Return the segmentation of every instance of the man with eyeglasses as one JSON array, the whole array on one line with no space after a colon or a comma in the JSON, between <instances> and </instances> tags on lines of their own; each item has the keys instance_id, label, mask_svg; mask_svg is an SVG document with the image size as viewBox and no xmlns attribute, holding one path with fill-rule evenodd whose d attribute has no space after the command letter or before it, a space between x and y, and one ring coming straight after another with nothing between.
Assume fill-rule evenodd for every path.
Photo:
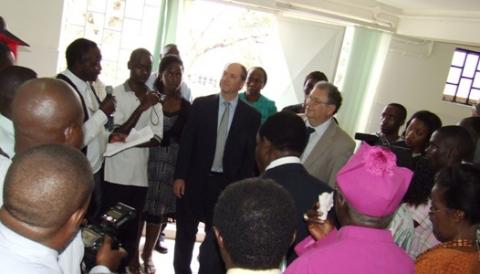
<instances>
[{"instance_id":1,"label":"man with eyeglasses","mask_svg":"<svg viewBox=\"0 0 480 274\"><path fill-rule=\"evenodd\" d=\"M340 107L342 102L342 97L337 87L330 83L321 81L315 85L306 101L305 115L304 115L309 137L307 145L301 157L301 160L308 172L320 180L326 182L333 188L335 187L335 177L338 170L345 164L352 154L355 147L355 143L351 137L343 130L338 126L333 117Z\"/></svg>"}]
</instances>

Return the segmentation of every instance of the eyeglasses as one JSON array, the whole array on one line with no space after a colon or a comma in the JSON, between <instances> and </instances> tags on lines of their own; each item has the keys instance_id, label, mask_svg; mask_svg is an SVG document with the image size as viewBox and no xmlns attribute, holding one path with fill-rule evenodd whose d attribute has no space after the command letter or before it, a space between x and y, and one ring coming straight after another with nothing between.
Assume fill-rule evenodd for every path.
<instances>
[{"instance_id":1,"label":"eyeglasses","mask_svg":"<svg viewBox=\"0 0 480 274\"><path fill-rule=\"evenodd\" d=\"M308 98L307 96L307 100L312 104L316 105L321 104L329 105L332 104L328 102L324 102L320 100L321 99L315 97L309 96Z\"/></svg>"}]
</instances>

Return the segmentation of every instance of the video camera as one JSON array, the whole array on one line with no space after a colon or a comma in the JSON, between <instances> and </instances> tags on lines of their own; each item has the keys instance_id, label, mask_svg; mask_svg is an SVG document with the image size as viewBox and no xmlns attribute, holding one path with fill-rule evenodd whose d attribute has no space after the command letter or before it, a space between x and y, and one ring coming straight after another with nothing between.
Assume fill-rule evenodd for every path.
<instances>
[{"instance_id":1,"label":"video camera","mask_svg":"<svg viewBox=\"0 0 480 274\"><path fill-rule=\"evenodd\" d=\"M404 146L399 145L399 143L390 143L385 137L371 134L361 133L355 133L354 139L358 140L363 141L372 146L381 146L385 147L389 149L396 155L397 159L397 165L403 167L409 168L409 169L413 170L413 160L411 154L411 150Z\"/></svg>"},{"instance_id":2,"label":"video camera","mask_svg":"<svg viewBox=\"0 0 480 274\"><path fill-rule=\"evenodd\" d=\"M133 208L123 203L120 202L108 209L106 213L101 216L101 220L99 225L88 224L82 228L82 239L85 246L85 250L84 263L87 271L96 265L96 255L103 242L105 236L107 235L112 238L112 249L118 249L120 246L118 235L119 229L127 222L136 217L136 210Z\"/></svg>"}]
</instances>

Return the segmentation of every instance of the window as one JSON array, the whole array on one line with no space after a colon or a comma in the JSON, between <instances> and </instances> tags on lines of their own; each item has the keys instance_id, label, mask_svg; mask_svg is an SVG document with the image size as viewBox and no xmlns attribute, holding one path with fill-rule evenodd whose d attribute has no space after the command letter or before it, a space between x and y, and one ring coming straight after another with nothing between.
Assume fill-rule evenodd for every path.
<instances>
[{"instance_id":1,"label":"window","mask_svg":"<svg viewBox=\"0 0 480 274\"><path fill-rule=\"evenodd\" d=\"M480 52L473 51L465 49L457 48L454 52L449 72L443 94L443 100L454 102L471 105L476 103L480 97Z\"/></svg>"},{"instance_id":2,"label":"window","mask_svg":"<svg viewBox=\"0 0 480 274\"><path fill-rule=\"evenodd\" d=\"M63 28L60 40L59 55L57 71L62 71L66 68L65 51L66 47L75 39L83 37L95 41L102 52L102 71L99 77L105 84L116 86L124 82L129 76L127 64L131 51L139 47L143 47L153 53L160 14L160 10L162 1L155 0L66 0L64 9Z\"/></svg>"},{"instance_id":3,"label":"window","mask_svg":"<svg viewBox=\"0 0 480 274\"><path fill-rule=\"evenodd\" d=\"M229 62L240 62L248 68L255 66L261 66L267 71L268 81L261 94L275 101L278 110L287 105L295 104L304 100L303 83L305 76L312 71L320 70L333 79L343 39L344 27L309 21L303 18L272 13L239 5L217 1L186 0L178 22L177 41L185 69L184 79L191 89L193 98L218 92L218 86L224 65Z\"/></svg>"}]
</instances>

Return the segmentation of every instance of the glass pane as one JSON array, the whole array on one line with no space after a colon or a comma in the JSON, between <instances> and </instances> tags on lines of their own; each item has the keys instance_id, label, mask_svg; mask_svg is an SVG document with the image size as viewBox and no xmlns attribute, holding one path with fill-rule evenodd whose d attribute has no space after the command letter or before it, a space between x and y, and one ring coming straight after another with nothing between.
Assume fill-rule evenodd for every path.
<instances>
[{"instance_id":1,"label":"glass pane","mask_svg":"<svg viewBox=\"0 0 480 274\"><path fill-rule=\"evenodd\" d=\"M453 55L452 61L452 65L459 66L463 66L465 59L466 53L462 51L458 51L456 50Z\"/></svg>"},{"instance_id":2,"label":"glass pane","mask_svg":"<svg viewBox=\"0 0 480 274\"><path fill-rule=\"evenodd\" d=\"M461 71L461 69L453 67L451 67L447 78L447 82L449 83L458 84L460 79Z\"/></svg>"},{"instance_id":3,"label":"glass pane","mask_svg":"<svg viewBox=\"0 0 480 274\"><path fill-rule=\"evenodd\" d=\"M472 81L473 80L464 78L462 79L461 79L459 87L457 93L457 97L463 98L467 98L469 94L469 92L471 88Z\"/></svg>"},{"instance_id":4,"label":"glass pane","mask_svg":"<svg viewBox=\"0 0 480 274\"><path fill-rule=\"evenodd\" d=\"M479 56L474 54L468 54L462 76L467 77L473 77L475 73L478 62Z\"/></svg>"},{"instance_id":5,"label":"glass pane","mask_svg":"<svg viewBox=\"0 0 480 274\"><path fill-rule=\"evenodd\" d=\"M477 72L475 75L474 81L473 83L473 87L478 88L480 88L480 72Z\"/></svg>"},{"instance_id":6,"label":"glass pane","mask_svg":"<svg viewBox=\"0 0 480 274\"><path fill-rule=\"evenodd\" d=\"M457 87L456 85L446 84L445 87L444 91L444 95L454 96L456 92Z\"/></svg>"},{"instance_id":7,"label":"glass pane","mask_svg":"<svg viewBox=\"0 0 480 274\"><path fill-rule=\"evenodd\" d=\"M472 89L470 95L470 100L468 101L473 102L478 102L478 101L480 98L480 89Z\"/></svg>"}]
</instances>

